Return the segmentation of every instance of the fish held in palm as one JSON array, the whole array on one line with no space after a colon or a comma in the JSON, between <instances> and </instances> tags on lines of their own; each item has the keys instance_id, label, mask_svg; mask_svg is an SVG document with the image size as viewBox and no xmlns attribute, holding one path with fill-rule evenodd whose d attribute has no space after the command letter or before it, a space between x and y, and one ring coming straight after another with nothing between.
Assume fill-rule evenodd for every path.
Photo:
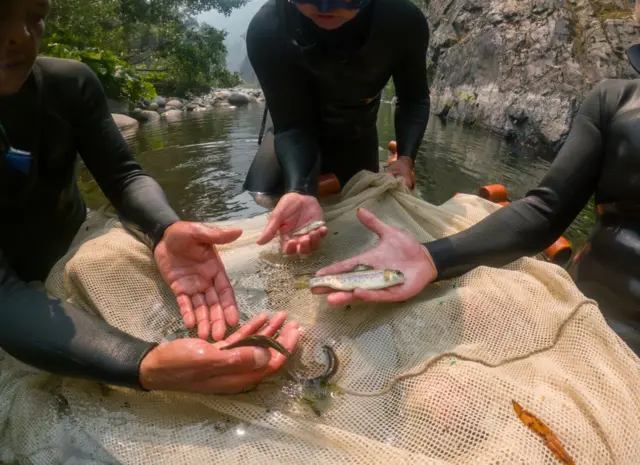
<instances>
[{"instance_id":1,"label":"fish held in palm","mask_svg":"<svg viewBox=\"0 0 640 465\"><path fill-rule=\"evenodd\" d=\"M404 274L400 271L387 269L377 270L370 266L366 265L357 265L349 272L338 274L315 277L308 280L308 282L300 286L306 288L330 288L337 291L352 291L356 289L379 290L399 285L405 282Z\"/></svg>"},{"instance_id":2,"label":"fish held in palm","mask_svg":"<svg viewBox=\"0 0 640 465\"><path fill-rule=\"evenodd\" d=\"M321 221L316 221L309 223L311 224L306 225L292 233L292 236L296 237L300 236L305 235L325 225L325 222L320 220Z\"/></svg>"}]
</instances>

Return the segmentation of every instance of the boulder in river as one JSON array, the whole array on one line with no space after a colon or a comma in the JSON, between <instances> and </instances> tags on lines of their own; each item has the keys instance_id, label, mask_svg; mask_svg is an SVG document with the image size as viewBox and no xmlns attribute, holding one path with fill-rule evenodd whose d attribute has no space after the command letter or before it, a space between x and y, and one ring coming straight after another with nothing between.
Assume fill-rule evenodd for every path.
<instances>
[{"instance_id":1,"label":"boulder in river","mask_svg":"<svg viewBox=\"0 0 640 465\"><path fill-rule=\"evenodd\" d=\"M424 3L430 25L431 35L428 56L428 74L432 89L432 110L435 114L465 123L474 123L517 141L539 143L557 149L565 139L580 104L588 92L600 81L606 78L636 78L635 74L628 63L624 51L640 36L640 26L633 21L631 3L624 0L597 1L587 0L521 2L513 0L431 0Z\"/></svg>"},{"instance_id":2,"label":"boulder in river","mask_svg":"<svg viewBox=\"0 0 640 465\"><path fill-rule=\"evenodd\" d=\"M166 104L167 107L172 107L177 109L181 109L184 107L184 103L183 105L182 101L175 99L170 99Z\"/></svg>"},{"instance_id":3,"label":"boulder in river","mask_svg":"<svg viewBox=\"0 0 640 465\"><path fill-rule=\"evenodd\" d=\"M157 112L160 107L159 107L158 103L154 102L152 103L150 103L149 107L148 105L148 110L152 111L156 111Z\"/></svg>"},{"instance_id":4,"label":"boulder in river","mask_svg":"<svg viewBox=\"0 0 640 465\"><path fill-rule=\"evenodd\" d=\"M229 96L228 101L230 105L238 106L247 105L250 101L249 97L248 96L238 92L234 92Z\"/></svg>"},{"instance_id":5,"label":"boulder in river","mask_svg":"<svg viewBox=\"0 0 640 465\"><path fill-rule=\"evenodd\" d=\"M151 104L155 103L160 107L165 107L166 103L166 101L163 97L159 96L156 96L151 102Z\"/></svg>"},{"instance_id":6,"label":"boulder in river","mask_svg":"<svg viewBox=\"0 0 640 465\"><path fill-rule=\"evenodd\" d=\"M169 119L175 119L180 117L183 113L182 111L175 109L170 109L163 113L163 116Z\"/></svg>"},{"instance_id":7,"label":"boulder in river","mask_svg":"<svg viewBox=\"0 0 640 465\"><path fill-rule=\"evenodd\" d=\"M139 122L135 119L123 114L115 114L115 113L111 115L120 131L121 130L139 125Z\"/></svg>"},{"instance_id":8,"label":"boulder in river","mask_svg":"<svg viewBox=\"0 0 640 465\"><path fill-rule=\"evenodd\" d=\"M198 105L194 103L190 103L186 105L186 110L189 111L193 111L200 107Z\"/></svg>"},{"instance_id":9,"label":"boulder in river","mask_svg":"<svg viewBox=\"0 0 640 465\"><path fill-rule=\"evenodd\" d=\"M142 114L147 122L158 120L160 119L160 114L156 111L142 110Z\"/></svg>"}]
</instances>

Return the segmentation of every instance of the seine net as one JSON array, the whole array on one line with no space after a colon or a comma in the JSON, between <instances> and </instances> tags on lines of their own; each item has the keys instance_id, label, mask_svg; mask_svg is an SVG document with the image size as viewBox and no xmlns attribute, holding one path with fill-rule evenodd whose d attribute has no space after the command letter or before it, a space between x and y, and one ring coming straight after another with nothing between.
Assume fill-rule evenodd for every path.
<instances>
[{"instance_id":1,"label":"seine net","mask_svg":"<svg viewBox=\"0 0 640 465\"><path fill-rule=\"evenodd\" d=\"M534 258L523 258L501 269L481 267L457 279L428 286L419 296L401 304L353 304L340 308L328 307L325 299L295 285L302 275L375 246L378 237L360 224L355 215L356 207L365 207L387 223L406 230L424 242L463 230L500 207L472 195L460 195L437 207L418 199L389 175L363 172L348 184L341 195L324 202L329 233L318 252L305 259L289 259L280 255L277 241L261 248L254 243L268 219L265 215L233 223L245 230L241 239L219 251L235 289L243 322L260 312L285 311L301 325L303 335L290 368L312 376L323 370L322 344L333 345L341 368L325 392L311 398L299 395L281 372L249 393L228 396L143 393L44 374L0 352L0 462L34 464L176 464L217 463L366 464L370 463L419 464L560 464L542 439L518 419L511 401L515 400L549 427L577 464L633 464L640 458L640 363L626 345L608 328L597 306L578 291L563 269ZM174 297L157 272L149 248L123 227L108 209L92 213L69 250L52 271L45 289L105 319L112 325L149 341L162 341L186 335Z\"/></svg>"}]
</instances>

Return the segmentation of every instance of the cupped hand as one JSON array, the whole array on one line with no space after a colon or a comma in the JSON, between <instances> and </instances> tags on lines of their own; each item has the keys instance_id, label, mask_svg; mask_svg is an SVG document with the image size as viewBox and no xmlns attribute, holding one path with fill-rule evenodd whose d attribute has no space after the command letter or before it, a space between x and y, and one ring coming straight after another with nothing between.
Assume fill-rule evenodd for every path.
<instances>
[{"instance_id":1,"label":"cupped hand","mask_svg":"<svg viewBox=\"0 0 640 465\"><path fill-rule=\"evenodd\" d=\"M406 279L403 284L380 290L374 290L356 289L350 292L337 291L327 288L317 288L312 291L316 294L329 294L326 301L332 305L342 305L357 300L368 302L397 302L404 301L420 293L426 285L433 281L438 275L432 258L426 248L410 235L384 223L367 210L360 208L357 212L357 217L363 225L377 234L381 240L376 246L362 254L322 269L317 272L315 276L321 276L341 273L352 270L358 264L370 265L376 269L392 269L401 271Z\"/></svg>"},{"instance_id":2,"label":"cupped hand","mask_svg":"<svg viewBox=\"0 0 640 465\"><path fill-rule=\"evenodd\" d=\"M225 340L213 344L200 339L181 339L161 344L150 351L140 364L140 383L146 390L158 390L213 394L231 394L245 391L280 370L286 361L286 357L272 349L245 347L224 350L220 348L253 334L259 334L272 337L282 328L281 335L276 339L288 350L293 353L300 337L297 321L291 321L285 325L286 313L280 311L270 321L267 314L259 314Z\"/></svg>"},{"instance_id":3,"label":"cupped hand","mask_svg":"<svg viewBox=\"0 0 640 465\"><path fill-rule=\"evenodd\" d=\"M409 157L405 156L399 156L396 160L387 167L386 172L398 178L410 189L414 189L414 177L413 172L414 164L413 160Z\"/></svg>"},{"instance_id":4,"label":"cupped hand","mask_svg":"<svg viewBox=\"0 0 640 465\"><path fill-rule=\"evenodd\" d=\"M318 249L322 238L326 236L328 231L327 226L322 226L302 236L293 236L292 233L312 223L323 219L323 211L317 199L313 196L296 193L289 193L282 197L271 214L267 226L256 242L260 245L267 244L275 237L276 233L280 232L282 252L291 255L296 254L304 256Z\"/></svg>"},{"instance_id":5,"label":"cupped hand","mask_svg":"<svg viewBox=\"0 0 640 465\"><path fill-rule=\"evenodd\" d=\"M220 340L224 336L227 326L235 326L239 320L237 306L234 293L223 265L216 249L216 244L226 244L235 241L243 232L239 229L224 229L212 228L200 223L178 222L168 227L154 252L155 259L160 273L176 297L186 327L191 329L197 325L199 338L207 339L211 333L213 340Z\"/></svg>"}]
</instances>

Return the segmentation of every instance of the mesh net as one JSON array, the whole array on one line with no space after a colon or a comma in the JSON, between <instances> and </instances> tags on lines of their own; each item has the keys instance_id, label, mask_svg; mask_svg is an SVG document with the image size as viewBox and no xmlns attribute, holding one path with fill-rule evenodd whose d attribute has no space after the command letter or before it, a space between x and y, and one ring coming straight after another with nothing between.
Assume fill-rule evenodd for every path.
<instances>
[{"instance_id":1,"label":"mesh net","mask_svg":"<svg viewBox=\"0 0 640 465\"><path fill-rule=\"evenodd\" d=\"M329 393L320 416L289 391L281 373L261 384L252 392L231 396L142 393L44 374L0 352L0 461L35 464L73 463L180 464L207 463L371 463L472 464L559 463L542 441L516 417L511 400L515 400L547 424L577 464L634 464L640 456L640 383L638 359L607 326L597 306L579 292L563 269L534 258L523 258L501 269L480 267L460 278L428 286L418 297L401 304L352 304L343 308L328 308L324 298L295 287L297 276L371 248L378 238L357 221L354 210L361 205L392 226L403 228L424 242L465 229L499 207L475 196L460 195L437 207L418 199L390 176L363 172L351 181L341 195L324 202L329 232L320 251L304 260L281 257L277 242L261 248L254 243L268 219L264 215L235 223L245 230L240 240L221 249L221 255L233 283L243 322L260 312L286 311L302 325L302 339L291 364L311 376L323 370L322 344L332 344L342 366ZM49 292L100 316L116 327L152 342L186 336L175 300L157 272L148 248L123 228L107 209L92 213L66 256L58 262L45 285Z\"/></svg>"}]
</instances>

